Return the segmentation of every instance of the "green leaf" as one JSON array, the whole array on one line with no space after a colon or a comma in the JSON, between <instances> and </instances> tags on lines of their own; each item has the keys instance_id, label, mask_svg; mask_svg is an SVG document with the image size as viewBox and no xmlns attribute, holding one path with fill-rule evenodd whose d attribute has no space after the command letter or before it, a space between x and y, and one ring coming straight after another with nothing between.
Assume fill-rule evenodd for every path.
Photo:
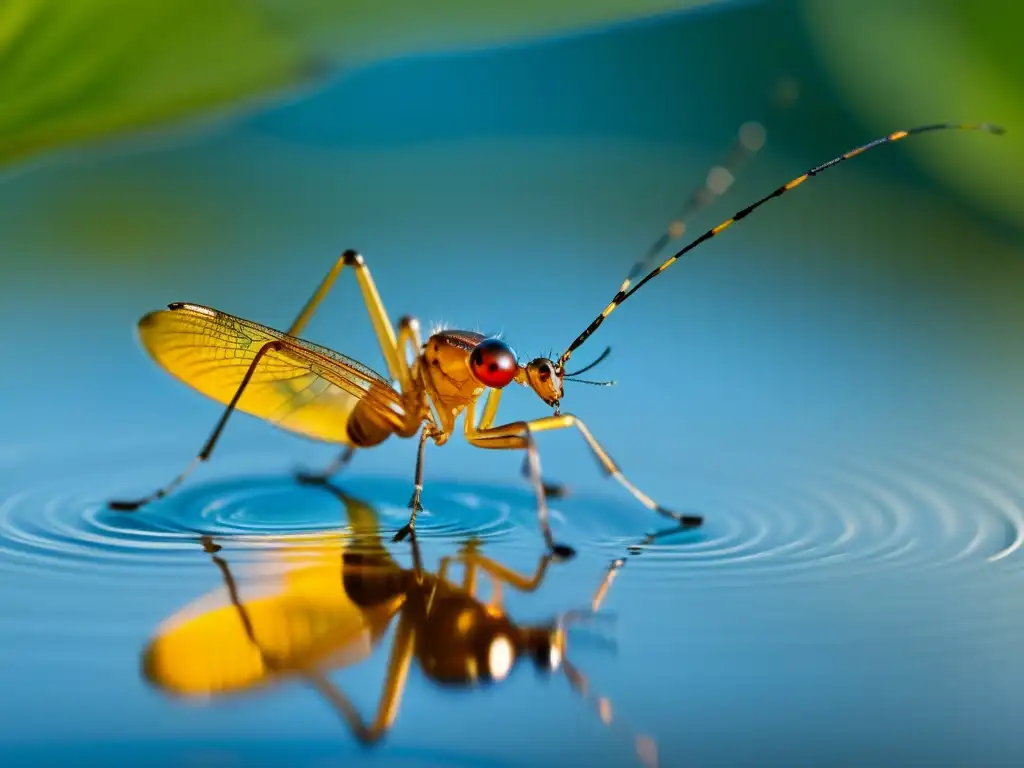
<instances>
[{"instance_id":1,"label":"green leaf","mask_svg":"<svg viewBox=\"0 0 1024 768\"><path fill-rule=\"evenodd\" d=\"M46 151L232 111L311 82L341 66L347 66L385 56L496 44L705 4L714 0L517 0L513 2L455 0L63 0L4 0L0 5L0 166Z\"/></svg>"},{"instance_id":2,"label":"green leaf","mask_svg":"<svg viewBox=\"0 0 1024 768\"><path fill-rule=\"evenodd\" d=\"M805 0L803 7L822 56L851 105L880 133L922 122L990 122L1002 125L1009 133L997 139L983 134L962 137L960 141L918 141L905 147L932 175L997 215L1018 225L1024 223L1024 120L1024 57L1020 52L1020 30L1024 28L1024 5L994 0Z\"/></svg>"}]
</instances>

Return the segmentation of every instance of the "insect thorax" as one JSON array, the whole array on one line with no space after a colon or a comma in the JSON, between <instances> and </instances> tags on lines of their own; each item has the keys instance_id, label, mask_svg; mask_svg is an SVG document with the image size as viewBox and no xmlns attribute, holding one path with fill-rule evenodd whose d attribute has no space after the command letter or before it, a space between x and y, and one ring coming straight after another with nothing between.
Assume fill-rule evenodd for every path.
<instances>
[{"instance_id":1,"label":"insect thorax","mask_svg":"<svg viewBox=\"0 0 1024 768\"><path fill-rule=\"evenodd\" d=\"M432 335L426 342L420 358L422 376L430 381L438 401L434 404L439 408L461 410L483 393L484 388L471 373L469 359L471 352L485 337L475 332L446 330Z\"/></svg>"}]
</instances>

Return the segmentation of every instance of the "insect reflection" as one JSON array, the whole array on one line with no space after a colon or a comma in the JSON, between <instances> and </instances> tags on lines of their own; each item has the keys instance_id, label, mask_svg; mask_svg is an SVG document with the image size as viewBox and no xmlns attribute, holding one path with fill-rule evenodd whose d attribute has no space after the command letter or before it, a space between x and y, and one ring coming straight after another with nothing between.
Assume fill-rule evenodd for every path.
<instances>
[{"instance_id":1,"label":"insect reflection","mask_svg":"<svg viewBox=\"0 0 1024 768\"><path fill-rule=\"evenodd\" d=\"M380 741L395 723L411 664L417 663L431 682L442 686L469 689L502 682L523 658L547 676L562 673L573 690L592 703L605 725L619 727L608 699L592 694L586 677L567 659L567 626L594 618L623 559L612 562L587 609L564 613L543 624L517 623L503 608L503 586L530 593L540 586L555 555L542 554L533 575L522 575L483 555L477 542L470 541L454 555L442 557L435 573L425 570L416 537L410 537L412 568L399 566L381 542L376 512L370 505L332 486L324 485L346 506L349 527L339 533L290 538L280 558L286 569L275 591L244 597L221 546L205 535L199 541L221 573L228 595L217 589L178 612L161 625L141 656L144 679L168 694L204 699L249 691L296 679L310 685L333 707L359 741L369 745ZM327 677L329 670L354 666L368 658L397 618L380 700L372 719L365 720L341 689ZM647 765L657 764L656 747L650 737L631 735L638 757ZM493 588L486 603L477 596L481 575L488 576ZM461 580L448 575L454 564L461 566Z\"/></svg>"}]
</instances>

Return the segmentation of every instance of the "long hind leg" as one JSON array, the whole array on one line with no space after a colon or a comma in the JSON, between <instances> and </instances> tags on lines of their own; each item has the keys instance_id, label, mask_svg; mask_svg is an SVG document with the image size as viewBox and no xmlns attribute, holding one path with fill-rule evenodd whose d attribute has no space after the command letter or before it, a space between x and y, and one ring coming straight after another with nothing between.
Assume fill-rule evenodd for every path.
<instances>
[{"instance_id":1,"label":"long hind leg","mask_svg":"<svg viewBox=\"0 0 1024 768\"><path fill-rule=\"evenodd\" d=\"M188 466L168 483L145 497L129 501L118 500L110 501L108 505L110 509L125 512L134 512L150 502L165 497L181 484L199 465L209 459L231 415L260 363L268 352L280 350L285 342L273 341L265 344L258 350L243 377L232 399L223 412L213 431L199 452Z\"/></svg>"}]
</instances>

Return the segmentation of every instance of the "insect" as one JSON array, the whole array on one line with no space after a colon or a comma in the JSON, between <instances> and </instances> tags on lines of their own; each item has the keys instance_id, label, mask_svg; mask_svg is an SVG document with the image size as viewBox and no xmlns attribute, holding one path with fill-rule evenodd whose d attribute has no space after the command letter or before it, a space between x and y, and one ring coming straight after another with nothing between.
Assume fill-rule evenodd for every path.
<instances>
[{"instance_id":1,"label":"insect","mask_svg":"<svg viewBox=\"0 0 1024 768\"><path fill-rule=\"evenodd\" d=\"M524 469L535 490L539 524L548 549L562 557L573 556L572 547L554 542L548 521L547 496L560 489L543 481L535 434L569 427L578 430L604 471L625 487L642 505L683 525L700 525L702 517L671 512L632 484L579 417L561 411L565 383L587 381L577 378L608 356L607 348L595 361L573 372L566 368L571 357L617 308L681 257L743 219L771 199L782 196L817 175L872 148L916 134L946 129L979 130L999 135L1004 130L995 125L943 123L893 132L845 153L789 181L704 233L635 281L659 248L683 231L674 224L635 267L603 310L565 349L557 359L537 358L523 363L505 341L468 331L442 330L423 341L417 319L405 315L394 329L363 257L355 250L344 251L285 333L205 306L178 302L143 317L138 324L142 345L164 369L203 394L226 405L218 424L190 465L167 485L139 500L109 502L113 510L132 511L171 492L201 463L208 460L232 412L238 409L308 438L347 446L322 477L326 477L347 464L356 449L374 447L393 435L403 438L419 437L410 519L394 536L397 541L414 532L417 512L421 510L424 450L429 439L441 446L453 435L459 415L463 415L465 440L479 448L526 451ZM297 338L346 266L355 274L386 364L388 377L328 348ZM530 388L554 413L536 419L496 424L499 402L506 387L513 383ZM478 405L486 392L478 418Z\"/></svg>"},{"instance_id":2,"label":"insect","mask_svg":"<svg viewBox=\"0 0 1024 768\"><path fill-rule=\"evenodd\" d=\"M587 609L565 613L544 624L518 623L503 610L502 584L527 593L539 588L555 555L546 551L532 576L524 576L483 555L472 540L455 555L443 557L435 574L425 570L416 537L410 537L412 568L399 566L381 542L376 511L368 504L327 483L326 487L346 507L348 526L340 532L293 537L273 555L281 569L278 585L244 598L220 545L203 535L201 544L221 573L226 588L205 595L164 622L142 652L142 675L149 683L171 695L206 699L260 689L291 680L307 683L335 709L357 739L366 744L377 743L389 732L397 716L410 667L414 660L433 684L470 690L504 681L520 660L528 660L544 676L563 673L571 688L595 705L605 725L615 724L609 699L592 695L587 679L567 658L567 630L571 625L596 617L614 574L623 561L614 561ZM340 688L328 678L329 670L355 666L370 656L398 617L378 707L372 721L365 721ZM650 737L633 737L638 754L649 764L656 761L656 750ZM481 576L488 576L493 588L487 603L478 597ZM448 573L457 564L462 580L453 579Z\"/></svg>"}]
</instances>

